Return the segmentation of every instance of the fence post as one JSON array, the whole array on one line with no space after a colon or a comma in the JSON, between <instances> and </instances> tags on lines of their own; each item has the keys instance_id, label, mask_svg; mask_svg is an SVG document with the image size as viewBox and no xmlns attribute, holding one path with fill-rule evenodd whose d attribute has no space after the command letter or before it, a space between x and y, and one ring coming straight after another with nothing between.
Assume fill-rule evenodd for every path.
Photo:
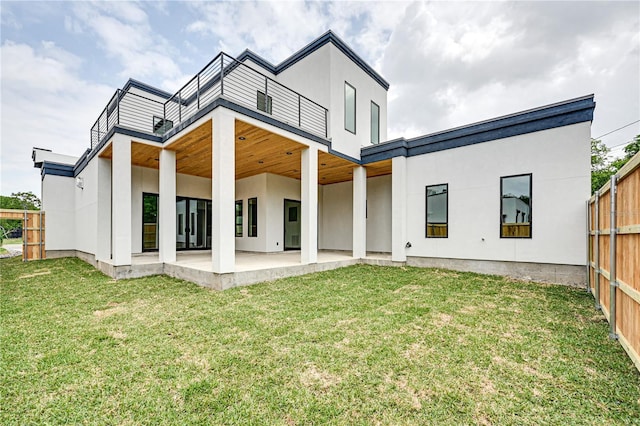
<instances>
[{"instance_id":1,"label":"fence post","mask_svg":"<svg viewBox=\"0 0 640 426\"><path fill-rule=\"evenodd\" d=\"M610 242L609 240L610 248L610 300L609 304L610 312L610 330L609 337L614 340L618 338L616 323L616 289L618 285L616 278L616 237L617 233L616 222L617 175L611 176L610 195Z\"/></svg>"},{"instance_id":2,"label":"fence post","mask_svg":"<svg viewBox=\"0 0 640 426\"><path fill-rule=\"evenodd\" d=\"M221 66L220 75L220 93L222 97L224 94L224 83L223 79L224 73L224 56L221 52L220 57L220 68Z\"/></svg>"},{"instance_id":3,"label":"fence post","mask_svg":"<svg viewBox=\"0 0 640 426\"><path fill-rule=\"evenodd\" d=\"M23 233L22 237L23 241L23 262L28 260L28 237L28 220L27 211L25 207L23 215Z\"/></svg>"},{"instance_id":4,"label":"fence post","mask_svg":"<svg viewBox=\"0 0 640 426\"><path fill-rule=\"evenodd\" d=\"M39 259L42 260L43 258L43 239L42 232L43 228L42 217L42 210L40 210L39 215L39 250L40 254L39 255Z\"/></svg>"},{"instance_id":5,"label":"fence post","mask_svg":"<svg viewBox=\"0 0 640 426\"><path fill-rule=\"evenodd\" d=\"M595 264L594 271L594 277L595 281L594 286L595 308L599 310L601 309L600 298L600 273L599 250L599 237L600 233L599 228L599 197L600 193L598 189L595 194L595 216L594 220L595 228L594 255Z\"/></svg>"},{"instance_id":6,"label":"fence post","mask_svg":"<svg viewBox=\"0 0 640 426\"><path fill-rule=\"evenodd\" d=\"M590 251L591 241L590 235L591 229L591 219L590 221L591 215L590 202L588 199L586 202L586 234L587 238L586 245L586 290L589 294L591 291L590 281L591 249Z\"/></svg>"}]
</instances>

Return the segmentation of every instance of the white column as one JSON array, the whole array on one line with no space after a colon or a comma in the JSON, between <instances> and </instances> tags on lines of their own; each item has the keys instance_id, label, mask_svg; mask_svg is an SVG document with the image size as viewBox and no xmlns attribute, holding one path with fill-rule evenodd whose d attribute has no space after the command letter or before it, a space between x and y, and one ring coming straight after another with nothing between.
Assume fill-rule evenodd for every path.
<instances>
[{"instance_id":1,"label":"white column","mask_svg":"<svg viewBox=\"0 0 640 426\"><path fill-rule=\"evenodd\" d=\"M112 161L107 158L103 158L97 157L98 166L97 203L97 216L96 255L96 261L110 262L112 245L111 242L111 236L112 232L111 227L111 168Z\"/></svg>"},{"instance_id":2,"label":"white column","mask_svg":"<svg viewBox=\"0 0 640 426\"><path fill-rule=\"evenodd\" d=\"M112 258L114 266L131 265L131 226L132 222L131 195L131 142L126 136L116 135L112 143L112 240L113 244L112 249Z\"/></svg>"},{"instance_id":3,"label":"white column","mask_svg":"<svg viewBox=\"0 0 640 426\"><path fill-rule=\"evenodd\" d=\"M407 186L406 157L401 156L392 158L392 260L401 262L406 261L406 249L407 237L406 226Z\"/></svg>"},{"instance_id":4,"label":"white column","mask_svg":"<svg viewBox=\"0 0 640 426\"><path fill-rule=\"evenodd\" d=\"M365 167L360 166L353 169L353 258L362 258L366 257L366 203L367 195L366 182L367 176Z\"/></svg>"},{"instance_id":5,"label":"white column","mask_svg":"<svg viewBox=\"0 0 640 426\"><path fill-rule=\"evenodd\" d=\"M302 150L301 161L301 211L302 215L301 234L301 264L310 264L317 263L318 201L318 150L314 147L310 147Z\"/></svg>"},{"instance_id":6,"label":"white column","mask_svg":"<svg viewBox=\"0 0 640 426\"><path fill-rule=\"evenodd\" d=\"M217 273L230 273L235 271L235 163L235 126L234 117L219 107L213 112L212 127L212 215L212 261L213 271Z\"/></svg>"},{"instance_id":7,"label":"white column","mask_svg":"<svg viewBox=\"0 0 640 426\"><path fill-rule=\"evenodd\" d=\"M160 151L159 162L159 196L158 203L159 239L159 261L164 263L176 261L176 152L164 149Z\"/></svg>"}]
</instances>

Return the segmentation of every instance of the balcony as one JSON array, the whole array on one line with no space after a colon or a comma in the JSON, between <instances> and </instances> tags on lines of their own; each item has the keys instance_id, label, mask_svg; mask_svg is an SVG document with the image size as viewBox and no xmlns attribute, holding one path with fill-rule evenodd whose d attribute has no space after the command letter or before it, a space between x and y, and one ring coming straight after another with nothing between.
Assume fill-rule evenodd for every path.
<instances>
[{"instance_id":1,"label":"balcony","mask_svg":"<svg viewBox=\"0 0 640 426\"><path fill-rule=\"evenodd\" d=\"M111 98L91 129L91 150L99 145L115 125L150 134L162 136L174 127L187 120L218 98L222 98L284 123L321 137L327 137L327 109L302 95L286 87L230 56L221 52L201 71L164 103L142 95L118 89Z\"/></svg>"}]
</instances>

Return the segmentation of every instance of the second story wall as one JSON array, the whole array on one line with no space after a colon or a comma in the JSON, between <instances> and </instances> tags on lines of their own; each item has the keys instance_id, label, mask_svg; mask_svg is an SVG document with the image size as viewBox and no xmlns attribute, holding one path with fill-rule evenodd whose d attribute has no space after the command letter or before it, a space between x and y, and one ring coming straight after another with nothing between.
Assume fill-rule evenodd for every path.
<instances>
[{"instance_id":1,"label":"second story wall","mask_svg":"<svg viewBox=\"0 0 640 426\"><path fill-rule=\"evenodd\" d=\"M356 158L360 157L360 148L371 144L371 110L373 101L379 108L379 133L377 140L381 142L387 140L387 91L339 49L331 43L327 43L277 75L279 82L318 103L329 110L328 134L331 139L333 149ZM355 132L347 130L345 112L345 82L355 90Z\"/></svg>"}]
</instances>

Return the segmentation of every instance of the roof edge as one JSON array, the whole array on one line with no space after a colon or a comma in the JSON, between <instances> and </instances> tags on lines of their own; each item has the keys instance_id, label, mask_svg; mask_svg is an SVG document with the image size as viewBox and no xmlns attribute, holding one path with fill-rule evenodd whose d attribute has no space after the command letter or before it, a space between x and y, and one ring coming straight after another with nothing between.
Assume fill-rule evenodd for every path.
<instances>
[{"instance_id":1,"label":"roof edge","mask_svg":"<svg viewBox=\"0 0 640 426\"><path fill-rule=\"evenodd\" d=\"M132 87L139 89L151 94L167 99L171 98L173 95L163 90L131 78L124 84L122 90L126 92Z\"/></svg>"}]
</instances>

